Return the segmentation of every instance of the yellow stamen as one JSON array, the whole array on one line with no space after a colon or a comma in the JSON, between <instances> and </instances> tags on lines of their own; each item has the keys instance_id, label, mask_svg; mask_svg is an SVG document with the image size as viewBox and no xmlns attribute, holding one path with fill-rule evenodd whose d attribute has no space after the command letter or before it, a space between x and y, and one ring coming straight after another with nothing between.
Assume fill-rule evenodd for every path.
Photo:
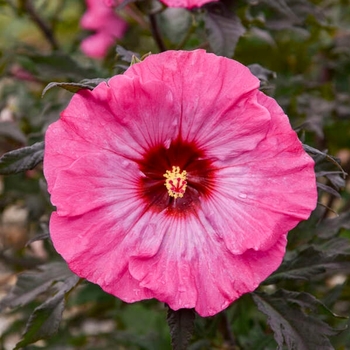
<instances>
[{"instance_id":1,"label":"yellow stamen","mask_svg":"<svg viewBox=\"0 0 350 350\"><path fill-rule=\"evenodd\" d=\"M186 190L187 184L186 177L188 172L184 171L180 172L181 171L179 166L173 166L171 171L167 170L165 174L163 175L166 179L165 181L165 185L168 191L169 196L176 198L182 198Z\"/></svg>"}]
</instances>

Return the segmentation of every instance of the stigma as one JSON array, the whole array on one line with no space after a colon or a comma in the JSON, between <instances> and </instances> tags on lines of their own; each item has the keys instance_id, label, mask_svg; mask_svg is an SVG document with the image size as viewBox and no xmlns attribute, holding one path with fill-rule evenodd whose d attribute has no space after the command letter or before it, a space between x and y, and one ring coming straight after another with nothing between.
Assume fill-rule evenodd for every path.
<instances>
[{"instance_id":1,"label":"stigma","mask_svg":"<svg viewBox=\"0 0 350 350\"><path fill-rule=\"evenodd\" d=\"M186 191L187 183L186 179L187 175L187 171L181 171L179 166L173 166L171 171L167 170L165 174L163 175L166 179L165 181L165 185L168 191L168 193L170 197L174 197L176 199L180 197L181 199Z\"/></svg>"}]
</instances>

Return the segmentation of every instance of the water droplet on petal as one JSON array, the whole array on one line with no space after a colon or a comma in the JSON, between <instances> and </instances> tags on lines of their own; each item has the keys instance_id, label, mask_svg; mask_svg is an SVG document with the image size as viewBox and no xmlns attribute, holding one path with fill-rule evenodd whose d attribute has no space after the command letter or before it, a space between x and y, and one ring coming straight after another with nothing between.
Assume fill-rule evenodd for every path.
<instances>
[{"instance_id":1,"label":"water droplet on petal","mask_svg":"<svg viewBox=\"0 0 350 350\"><path fill-rule=\"evenodd\" d=\"M247 198L247 194L243 193L240 193L239 196L240 198L245 199Z\"/></svg>"},{"instance_id":2,"label":"water droplet on petal","mask_svg":"<svg viewBox=\"0 0 350 350\"><path fill-rule=\"evenodd\" d=\"M229 303L226 301L223 303L222 302L221 308L224 309L228 306Z\"/></svg>"}]
</instances>

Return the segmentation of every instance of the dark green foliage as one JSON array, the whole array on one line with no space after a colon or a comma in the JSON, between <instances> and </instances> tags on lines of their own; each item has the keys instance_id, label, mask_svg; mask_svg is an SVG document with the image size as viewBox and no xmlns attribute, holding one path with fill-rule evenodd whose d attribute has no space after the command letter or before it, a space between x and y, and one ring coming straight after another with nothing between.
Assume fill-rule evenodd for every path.
<instances>
[{"instance_id":1,"label":"dark green foliage","mask_svg":"<svg viewBox=\"0 0 350 350\"><path fill-rule=\"evenodd\" d=\"M323 304L310 294L287 291L282 289L271 295L260 292L256 292L252 294L253 298L259 309L262 312L268 317L268 323L274 332L274 336L279 350L283 350L283 345L286 344L289 350L308 350L312 349L325 350L329 350L334 349L327 337L339 334L339 331L334 329L313 314L320 308L327 310Z\"/></svg>"},{"instance_id":2,"label":"dark green foliage","mask_svg":"<svg viewBox=\"0 0 350 350\"><path fill-rule=\"evenodd\" d=\"M21 144L25 144L26 142L26 138L24 134L12 123L8 122L2 122L1 125L0 132L0 136L1 138L10 139L14 140Z\"/></svg>"},{"instance_id":3,"label":"dark green foliage","mask_svg":"<svg viewBox=\"0 0 350 350\"><path fill-rule=\"evenodd\" d=\"M118 58L119 58L125 62L130 63L132 62L133 56L135 56L138 58L140 58L140 55L137 53L127 50L121 46L119 45L118 44L116 48L116 52L118 56Z\"/></svg>"},{"instance_id":4,"label":"dark green foliage","mask_svg":"<svg viewBox=\"0 0 350 350\"><path fill-rule=\"evenodd\" d=\"M56 282L69 279L74 276L67 266L64 262L54 262L37 267L37 270L30 270L19 275L17 283L10 292L0 303L0 311L8 307L11 308L18 307L27 304L35 299L39 295L46 291Z\"/></svg>"},{"instance_id":5,"label":"dark green foliage","mask_svg":"<svg viewBox=\"0 0 350 350\"><path fill-rule=\"evenodd\" d=\"M6 175L10 174L14 174L28 170L32 169L41 162L42 162L44 153L44 142L38 142L31 146L26 147L15 150L7 153L0 158L0 174Z\"/></svg>"},{"instance_id":6,"label":"dark green foliage","mask_svg":"<svg viewBox=\"0 0 350 350\"><path fill-rule=\"evenodd\" d=\"M18 59L25 69L26 69L35 76L42 81L65 80L81 80L87 78L95 78L93 71L82 67L68 55L56 52L49 55L33 54L29 54L18 57Z\"/></svg>"},{"instance_id":7,"label":"dark green foliage","mask_svg":"<svg viewBox=\"0 0 350 350\"><path fill-rule=\"evenodd\" d=\"M267 82L270 80L275 78L276 77L276 73L266 68L265 68L258 64L252 64L247 66L250 69L251 73L255 75L261 82Z\"/></svg>"},{"instance_id":8,"label":"dark green foliage","mask_svg":"<svg viewBox=\"0 0 350 350\"><path fill-rule=\"evenodd\" d=\"M65 263L61 262L56 262L40 266L35 270L26 272L19 275L17 283L6 297L0 303L0 310L22 306L27 304L45 292L51 295L48 299L39 306L35 308L27 323L22 340L16 345L15 349L20 349L24 346L33 343L38 340L51 336L57 332L65 305L65 297L70 290L77 285L79 278L70 271Z\"/></svg>"},{"instance_id":9,"label":"dark green foliage","mask_svg":"<svg viewBox=\"0 0 350 350\"><path fill-rule=\"evenodd\" d=\"M193 309L180 309L176 311L172 310L173 309L168 308L168 312L167 319L170 330L170 333L172 341L172 345L174 350L186 350L188 346L190 340L194 329L194 325L195 313Z\"/></svg>"},{"instance_id":10,"label":"dark green foliage","mask_svg":"<svg viewBox=\"0 0 350 350\"><path fill-rule=\"evenodd\" d=\"M54 287L55 294L34 310L26 326L22 340L17 344L14 350L19 349L26 345L31 344L40 339L47 338L55 334L59 327L65 305L65 300L66 294L79 282L79 276L71 275L62 282L57 282Z\"/></svg>"},{"instance_id":11,"label":"dark green foliage","mask_svg":"<svg viewBox=\"0 0 350 350\"><path fill-rule=\"evenodd\" d=\"M316 233L321 237L325 239L328 239L335 235L342 229L350 230L350 212L346 212L339 215L338 217L334 218L325 219L322 225L316 228ZM346 244L345 247L349 247Z\"/></svg>"},{"instance_id":12,"label":"dark green foliage","mask_svg":"<svg viewBox=\"0 0 350 350\"><path fill-rule=\"evenodd\" d=\"M71 92L74 93L78 92L80 90L84 89L93 90L99 83L108 81L108 79L103 79L98 78L94 79L85 79L78 83L68 83L52 82L47 85L44 89L42 93L42 96L44 96L48 90L49 90L55 87L59 87Z\"/></svg>"},{"instance_id":13,"label":"dark green foliage","mask_svg":"<svg viewBox=\"0 0 350 350\"><path fill-rule=\"evenodd\" d=\"M309 280L313 278L318 278L320 274L337 272L339 273L343 272L348 273L350 270L350 251L349 246L347 253L340 249L336 250L328 248L326 251L322 251L319 247L318 249L314 246L311 245L300 251L295 253L291 259L286 258L278 270L264 282L267 284L272 284L285 279L294 279ZM344 239L338 239L340 242L339 246L346 247Z\"/></svg>"},{"instance_id":14,"label":"dark green foliage","mask_svg":"<svg viewBox=\"0 0 350 350\"><path fill-rule=\"evenodd\" d=\"M213 7L209 7L207 13L206 11L204 19L207 32L208 40L212 49L214 53L221 56L232 57L234 51L239 39L246 31L239 18L233 13L225 11L221 8Z\"/></svg>"}]
</instances>

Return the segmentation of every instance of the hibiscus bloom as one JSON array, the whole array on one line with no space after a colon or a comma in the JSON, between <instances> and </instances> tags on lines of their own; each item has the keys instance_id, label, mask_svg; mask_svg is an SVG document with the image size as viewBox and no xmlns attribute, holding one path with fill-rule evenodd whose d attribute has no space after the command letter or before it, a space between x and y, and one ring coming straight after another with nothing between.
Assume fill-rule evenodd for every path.
<instances>
[{"instance_id":1,"label":"hibiscus bloom","mask_svg":"<svg viewBox=\"0 0 350 350\"><path fill-rule=\"evenodd\" d=\"M206 4L212 2L216 2L220 0L159 0L169 7L180 8L187 8L192 9L190 8L200 7Z\"/></svg>"},{"instance_id":2,"label":"hibiscus bloom","mask_svg":"<svg viewBox=\"0 0 350 350\"><path fill-rule=\"evenodd\" d=\"M50 219L50 231L54 246L76 274L98 284L106 291L129 303L154 297L175 309L194 308L203 317L218 313L243 294L252 291L280 265L285 252L287 232L309 216L316 204L316 186L312 160L304 151L286 116L276 102L259 91L259 81L246 67L235 61L197 50L192 52L170 51L151 56L129 68L125 73L97 86L93 91L84 90L77 93L61 116L47 131L44 169L52 202L57 208Z\"/></svg>"},{"instance_id":3,"label":"hibiscus bloom","mask_svg":"<svg viewBox=\"0 0 350 350\"><path fill-rule=\"evenodd\" d=\"M81 44L81 50L88 56L95 58L104 58L109 48L114 44L116 39L122 38L126 30L127 26L126 22L116 14L113 7L116 5L114 1L108 0L86 0L87 10L80 22L82 28L95 31L95 34L92 35L83 40Z\"/></svg>"}]
</instances>

